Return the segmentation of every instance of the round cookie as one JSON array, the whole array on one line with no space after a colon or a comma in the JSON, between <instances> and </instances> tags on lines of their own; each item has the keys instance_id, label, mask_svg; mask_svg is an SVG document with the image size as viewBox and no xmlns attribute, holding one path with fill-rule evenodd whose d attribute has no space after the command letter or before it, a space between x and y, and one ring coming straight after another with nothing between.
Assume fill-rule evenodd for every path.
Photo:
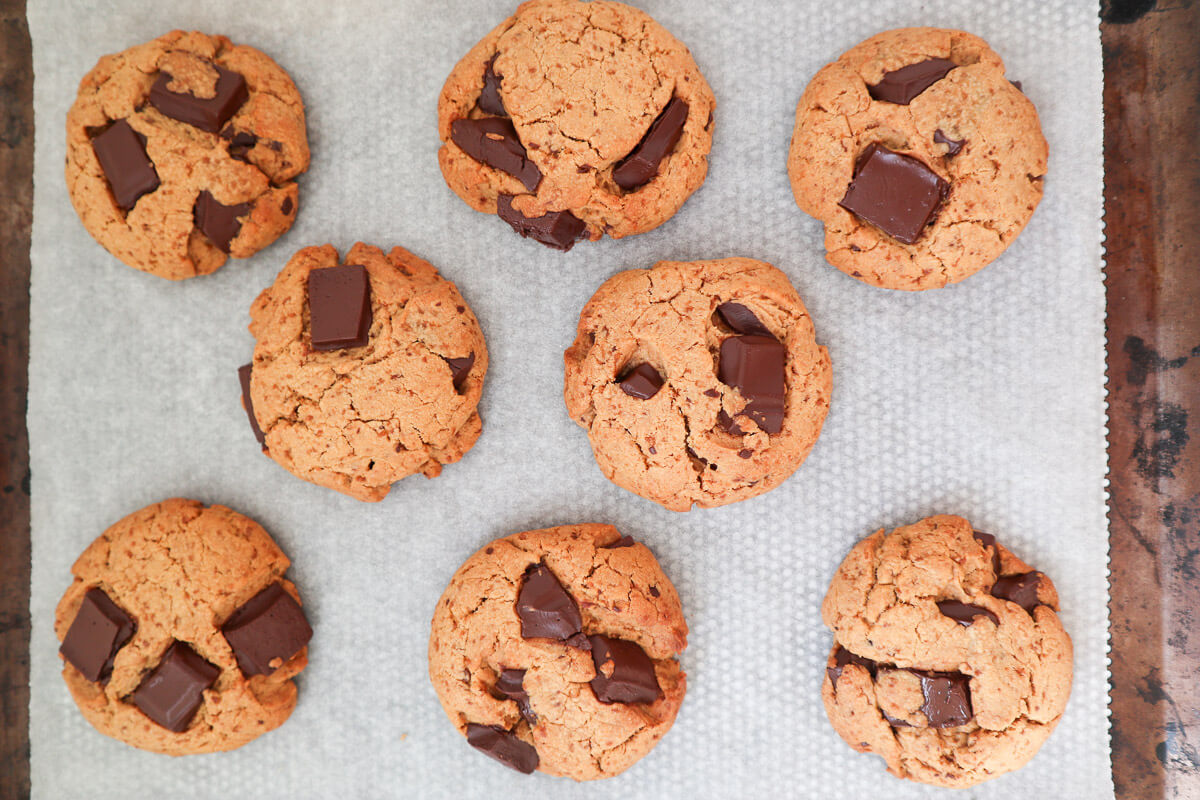
<instances>
[{"instance_id":1,"label":"round cookie","mask_svg":"<svg viewBox=\"0 0 1200 800\"><path fill-rule=\"evenodd\" d=\"M959 516L934 516L889 532L881 530L856 545L841 564L824 599L821 616L835 636L821 695L834 730L855 750L881 755L894 776L947 787L967 787L1022 767L1054 730L1066 706L1072 682L1072 644L1057 615L1058 597L1052 582Z\"/></svg>"},{"instance_id":2,"label":"round cookie","mask_svg":"<svg viewBox=\"0 0 1200 800\"><path fill-rule=\"evenodd\" d=\"M686 690L686 679L675 658L686 646L687 628L677 594L649 549L606 524L581 524L524 532L491 542L468 559L453 576L434 612L428 653L430 678L449 719L473 746L514 769L528 773L535 769L581 781L617 776L647 754L671 728Z\"/></svg>"},{"instance_id":3,"label":"round cookie","mask_svg":"<svg viewBox=\"0 0 1200 800\"><path fill-rule=\"evenodd\" d=\"M930 28L910 28L883 32L857 45L817 73L799 100L787 168L799 208L825 223L826 259L840 270L870 285L912 291L937 288L965 279L998 257L1017 237L1041 201L1048 149L1033 103L1005 75L1003 60L980 38L961 31Z\"/></svg>"},{"instance_id":4,"label":"round cookie","mask_svg":"<svg viewBox=\"0 0 1200 800\"><path fill-rule=\"evenodd\" d=\"M142 749L174 755L232 750L281 725L294 709L298 694L293 678L307 666L307 644L312 632L299 605L296 587L283 577L291 562L259 524L227 508L172 498L132 513L109 528L82 553L71 569L76 578L57 605L55 629L64 659L63 677L82 714L98 731Z\"/></svg>"},{"instance_id":5,"label":"round cookie","mask_svg":"<svg viewBox=\"0 0 1200 800\"><path fill-rule=\"evenodd\" d=\"M308 168L309 156L303 103L291 78L269 57L253 47L232 44L226 37L174 31L152 41L102 58L80 83L78 96L67 116L66 182L72 202L87 231L107 250L129 266L173 281L214 272L230 257L245 258L268 246L292 225L298 207L298 188L293 179Z\"/></svg>"},{"instance_id":6,"label":"round cookie","mask_svg":"<svg viewBox=\"0 0 1200 800\"><path fill-rule=\"evenodd\" d=\"M605 282L582 310L575 340L565 354L565 399L568 413L588 434L596 460L605 476L624 488L673 510L718 506L757 496L782 483L804 461L819 436L830 402L832 372L827 350L816 343L812 320L785 274L767 263L744 258L691 262L660 262L651 269L622 271Z\"/></svg>"},{"instance_id":7,"label":"round cookie","mask_svg":"<svg viewBox=\"0 0 1200 800\"><path fill-rule=\"evenodd\" d=\"M452 71L441 92L438 105L439 163L448 186L475 210L499 215L520 234L565 251L581 238L598 239L605 233L616 238L649 231L669 219L704 181L712 138L713 94L687 48L644 12L611 0L530 0L476 44Z\"/></svg>"},{"instance_id":8,"label":"round cookie","mask_svg":"<svg viewBox=\"0 0 1200 800\"><path fill-rule=\"evenodd\" d=\"M436 478L444 464L458 461L475 443L483 427L477 408L489 360L480 325L453 283L442 278L431 264L397 246L389 253L358 242L347 253L342 263L331 244L299 250L251 307L250 331L257 341L252 364L242 368L243 402L264 452L296 476L365 501L380 501L395 482L417 472Z\"/></svg>"}]
</instances>

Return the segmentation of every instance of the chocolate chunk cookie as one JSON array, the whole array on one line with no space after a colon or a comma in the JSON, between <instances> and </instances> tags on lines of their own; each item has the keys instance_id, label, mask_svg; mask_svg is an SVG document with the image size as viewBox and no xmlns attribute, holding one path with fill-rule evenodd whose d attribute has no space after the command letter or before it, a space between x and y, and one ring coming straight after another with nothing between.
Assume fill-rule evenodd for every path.
<instances>
[{"instance_id":1,"label":"chocolate chunk cookie","mask_svg":"<svg viewBox=\"0 0 1200 800\"><path fill-rule=\"evenodd\" d=\"M483 426L477 410L489 359L479 323L453 283L442 278L433 266L398 246L386 255L380 248L358 243L341 260L332 245L299 250L252 305L250 330L257 341L252 363L241 368L243 401L253 432L267 454L296 476L365 501L380 501L396 481L417 472L436 478L444 464L458 461L477 440Z\"/></svg>"},{"instance_id":2,"label":"chocolate chunk cookie","mask_svg":"<svg viewBox=\"0 0 1200 800\"><path fill-rule=\"evenodd\" d=\"M295 706L298 694L293 678L307 666L307 644L312 634L294 585L283 577L290 563L262 526L228 508L173 498L137 511L111 526L85 550L72 567L75 579L58 604L55 624L67 687L85 717L100 732L142 749L177 755L236 749L286 721Z\"/></svg>"},{"instance_id":3,"label":"chocolate chunk cookie","mask_svg":"<svg viewBox=\"0 0 1200 800\"><path fill-rule=\"evenodd\" d=\"M712 261L657 263L652 269L623 271L604 283L581 312L576 339L565 354L565 399L569 415L587 431L597 461L605 476L622 487L673 510L717 506L757 496L781 484L804 461L819 436L830 403L832 366L825 348L816 344L813 323L786 275L767 263L744 258L730 258Z\"/></svg>"},{"instance_id":4,"label":"chocolate chunk cookie","mask_svg":"<svg viewBox=\"0 0 1200 800\"><path fill-rule=\"evenodd\" d=\"M441 169L449 187L475 210L497 214L519 233L556 249L567 250L580 238L597 239L606 233L615 238L650 231L671 217L704 180L712 137L713 95L687 48L641 10L609 0L530 0L486 36L455 67L443 87L438 106Z\"/></svg>"},{"instance_id":5,"label":"chocolate chunk cookie","mask_svg":"<svg viewBox=\"0 0 1200 800\"><path fill-rule=\"evenodd\" d=\"M293 81L270 57L252 47L232 44L226 37L174 31L147 43L104 58L81 81L78 97L67 116L66 179L71 200L85 227L108 251L130 266L174 281L214 272L230 257L245 258L268 246L293 224L298 205L298 186L293 179L308 168L309 156L303 103Z\"/></svg>"},{"instance_id":6,"label":"chocolate chunk cookie","mask_svg":"<svg viewBox=\"0 0 1200 800\"><path fill-rule=\"evenodd\" d=\"M1057 725L1066 705L1072 682L1072 644L1057 615L1058 597L1052 582L960 516L936 516L887 532L881 530L856 545L840 566L823 601L822 616L835 638L821 694L833 728L856 750L881 755L893 775L940 786L967 787L1016 769L1028 762Z\"/></svg>"},{"instance_id":7,"label":"chocolate chunk cookie","mask_svg":"<svg viewBox=\"0 0 1200 800\"><path fill-rule=\"evenodd\" d=\"M675 658L686 646L687 629L677 593L648 548L608 525L582 524L525 532L493 541L469 558L457 571L436 606L429 644L429 676L447 715L472 746L509 767L528 774L536 769L581 781L616 776L646 755L671 728L686 690L686 679Z\"/></svg>"},{"instance_id":8,"label":"chocolate chunk cookie","mask_svg":"<svg viewBox=\"0 0 1200 800\"><path fill-rule=\"evenodd\" d=\"M1042 197L1048 150L1033 103L1005 76L1003 61L982 39L961 31L925 27L887 31L864 41L818 72L800 98L787 167L797 205L824 223L827 260L839 269L874 286L912 291L936 288L960 281L992 262L1013 242L1029 220Z\"/></svg>"}]
</instances>

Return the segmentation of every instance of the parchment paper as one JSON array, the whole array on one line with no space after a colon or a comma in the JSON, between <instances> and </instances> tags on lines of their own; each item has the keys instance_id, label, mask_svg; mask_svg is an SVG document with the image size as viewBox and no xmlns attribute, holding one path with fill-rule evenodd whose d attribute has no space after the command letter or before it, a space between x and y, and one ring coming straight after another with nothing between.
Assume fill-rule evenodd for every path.
<instances>
[{"instance_id":1,"label":"parchment paper","mask_svg":"<svg viewBox=\"0 0 1200 800\"><path fill-rule=\"evenodd\" d=\"M1107 691L1104 345L1101 237L1101 65L1096 6L1075 0L700 3L687 0L642 0L642 6L690 47L717 96L716 133L707 182L670 222L645 236L578 246L566 256L518 238L497 218L474 213L446 188L437 166L436 99L456 59L516 6L512 0L345 0L329 4L46 0L31 3L37 133L29 410L33 498L32 773L36 798L229 797L630 798L950 796L888 776L878 758L856 754L832 732L818 696L831 639L818 615L826 583L852 543L871 532L940 512L963 514L1056 580L1076 654L1075 689L1061 725L1028 768L955 797L1110 797ZM608 275L657 261L735 256L762 258L785 270L801 293L834 360L835 392L824 435L797 475L767 496L715 510L673 514L606 482L561 401L562 359L583 304ZM621 777L592 786L507 771L469 748L444 716L426 676L427 627L437 598L459 563L491 537L571 521L607 521L650 545L681 592L692 635L682 660L691 685L676 726L653 753ZM863 38L886 28L926 24L969 29L990 41L1037 106L1052 150L1045 199L1024 234L999 261L957 287L917 295L885 291L856 282L824 263L820 226L795 208L784 171L795 103L817 69ZM77 712L62 681L51 619L77 554L112 522L152 501L178 495L227 504L259 520L286 550L316 632L296 711L287 725L234 753L174 759L138 751L96 733ZM298 481L259 453L240 406L236 368L249 359L248 305L296 249L330 241L343 251L357 240L414 250L455 280L482 322L492 359L481 408L485 432L474 450L435 481L410 477L377 506ZM63 177L65 115L80 79L98 59L177 27L224 34L267 51L292 74L305 99L313 157L295 227L272 247L207 277L175 284L125 268L88 237L69 204Z\"/></svg>"}]
</instances>

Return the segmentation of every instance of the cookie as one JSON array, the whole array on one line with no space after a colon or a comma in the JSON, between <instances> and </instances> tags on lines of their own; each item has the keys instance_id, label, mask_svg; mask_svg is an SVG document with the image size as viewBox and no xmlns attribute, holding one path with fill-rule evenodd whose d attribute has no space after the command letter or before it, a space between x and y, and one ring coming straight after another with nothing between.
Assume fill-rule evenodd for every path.
<instances>
[{"instance_id":1,"label":"cookie","mask_svg":"<svg viewBox=\"0 0 1200 800\"><path fill-rule=\"evenodd\" d=\"M100 732L142 749L174 755L233 750L286 722L298 700L294 678L307 666L307 644L312 634L294 585L283 577L291 562L261 526L229 508L172 498L132 513L109 528L82 553L71 569L76 578L56 607L55 628L64 661L63 676L71 695L87 720Z\"/></svg>"},{"instance_id":2,"label":"cookie","mask_svg":"<svg viewBox=\"0 0 1200 800\"><path fill-rule=\"evenodd\" d=\"M106 250L131 267L174 281L215 272L230 257L247 258L273 242L293 224L298 205L298 187L294 179L308 168L309 156L303 104L294 82L269 56L249 46L232 44L226 37L176 31L100 60L81 82L78 95L67 117L66 181L71 200L86 229Z\"/></svg>"},{"instance_id":3,"label":"cookie","mask_svg":"<svg viewBox=\"0 0 1200 800\"><path fill-rule=\"evenodd\" d=\"M830 404L831 364L825 348L816 344L813 323L796 291L782 272L767 263L744 258L691 262L660 262L651 269L622 271L604 283L582 310L575 340L565 354L565 399L568 413L588 434L596 460L605 476L616 484L673 510L718 506L757 496L779 485L802 464L818 438Z\"/></svg>"},{"instance_id":4,"label":"cookie","mask_svg":"<svg viewBox=\"0 0 1200 800\"><path fill-rule=\"evenodd\" d=\"M474 748L524 774L537 770L582 781L617 776L647 754L672 726L686 690L686 678L675 658L686 646L687 629L678 595L648 548L606 524L581 524L524 532L491 542L468 559L454 575L434 610L429 646L429 675L447 716Z\"/></svg>"},{"instance_id":5,"label":"cookie","mask_svg":"<svg viewBox=\"0 0 1200 800\"><path fill-rule=\"evenodd\" d=\"M1024 766L1051 734L1066 707L1072 680L1072 643L1057 614L1058 598L1053 582L959 516L934 516L889 532L880 530L856 545L840 566L822 603L822 619L835 635L821 694L830 720L838 734L857 751L882 755L890 772L899 777L946 787L967 787Z\"/></svg>"},{"instance_id":6,"label":"cookie","mask_svg":"<svg viewBox=\"0 0 1200 800\"><path fill-rule=\"evenodd\" d=\"M256 340L252 364L241 367L243 403L264 452L297 477L365 501L381 501L394 483L418 471L431 478L440 474L442 465L458 461L475 443L483 427L477 408L489 362L480 325L453 283L442 278L433 266L398 246L389 253L358 242L341 261L333 245L308 247L298 251L252 305L250 331Z\"/></svg>"},{"instance_id":7,"label":"cookie","mask_svg":"<svg viewBox=\"0 0 1200 800\"><path fill-rule=\"evenodd\" d=\"M712 138L714 96L687 48L642 11L610 0L530 0L476 44L449 74L438 103L439 163L448 186L475 210L498 215L522 235L565 252L580 238L599 239L604 233L616 238L649 231L669 219L704 181Z\"/></svg>"},{"instance_id":8,"label":"cookie","mask_svg":"<svg viewBox=\"0 0 1200 800\"><path fill-rule=\"evenodd\" d=\"M857 45L818 72L800 98L787 166L795 199L802 210L824 222L826 258L840 270L870 285L910 291L938 288L967 278L997 258L1017 237L1041 200L1047 164L1047 147L1033 103L1005 76L1004 63L981 38L961 31L931 28L910 28L883 32Z\"/></svg>"}]
</instances>

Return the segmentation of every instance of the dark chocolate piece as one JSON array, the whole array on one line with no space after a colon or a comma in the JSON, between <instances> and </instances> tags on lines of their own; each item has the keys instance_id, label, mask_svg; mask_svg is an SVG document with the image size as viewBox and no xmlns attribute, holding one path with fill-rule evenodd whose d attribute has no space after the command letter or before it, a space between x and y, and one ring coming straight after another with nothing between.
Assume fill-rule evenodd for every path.
<instances>
[{"instance_id":1,"label":"dark chocolate piece","mask_svg":"<svg viewBox=\"0 0 1200 800\"><path fill-rule=\"evenodd\" d=\"M160 183L154 166L145 149L145 137L133 129L123 118L114 122L92 138L92 146L110 187L117 205L124 211L131 211L140 197L157 189Z\"/></svg>"},{"instance_id":2,"label":"dark chocolate piece","mask_svg":"<svg viewBox=\"0 0 1200 800\"><path fill-rule=\"evenodd\" d=\"M256 135L248 132L236 132L230 127L225 127L221 133L221 137L229 142L228 152L232 158L246 162L248 152L256 146L258 139Z\"/></svg>"},{"instance_id":3,"label":"dark chocolate piece","mask_svg":"<svg viewBox=\"0 0 1200 800\"><path fill-rule=\"evenodd\" d=\"M521 634L523 638L547 638L565 642L571 646L586 649L586 637L582 636L582 618L576 602L566 591L551 570L542 562L527 568L517 599L516 611L521 623Z\"/></svg>"},{"instance_id":4,"label":"dark chocolate piece","mask_svg":"<svg viewBox=\"0 0 1200 800\"><path fill-rule=\"evenodd\" d=\"M949 193L950 185L923 163L915 158L894 152L874 142L860 156L851 181L839 205L896 239L907 244L914 244Z\"/></svg>"},{"instance_id":5,"label":"dark chocolate piece","mask_svg":"<svg viewBox=\"0 0 1200 800\"><path fill-rule=\"evenodd\" d=\"M880 707L880 712L885 719L893 728L906 727L913 727L911 724L903 720L899 719L893 717Z\"/></svg>"},{"instance_id":6,"label":"dark chocolate piece","mask_svg":"<svg viewBox=\"0 0 1200 800\"><path fill-rule=\"evenodd\" d=\"M1010 80L1009 82L1019 91L1023 91L1023 86L1021 82L1017 80Z\"/></svg>"},{"instance_id":7,"label":"dark chocolate piece","mask_svg":"<svg viewBox=\"0 0 1200 800\"><path fill-rule=\"evenodd\" d=\"M259 444L265 448L265 435L258 423L253 408L250 389L250 384L252 369L252 364L247 364L239 367L238 372L242 393L242 403L249 420L253 433Z\"/></svg>"},{"instance_id":8,"label":"dark chocolate piece","mask_svg":"<svg viewBox=\"0 0 1200 800\"><path fill-rule=\"evenodd\" d=\"M111 675L116 654L132 637L136 629L136 622L111 600L103 590L95 586L86 592L79 609L64 638L59 653L89 681L103 683L107 681Z\"/></svg>"},{"instance_id":9,"label":"dark chocolate piece","mask_svg":"<svg viewBox=\"0 0 1200 800\"><path fill-rule=\"evenodd\" d=\"M957 155L962 149L966 143L966 139L958 140L952 139L945 135L941 129L936 129L933 138L935 143L947 144L948 149L946 157L952 157Z\"/></svg>"},{"instance_id":10,"label":"dark chocolate piece","mask_svg":"<svg viewBox=\"0 0 1200 800\"><path fill-rule=\"evenodd\" d=\"M878 666L877 662L855 654L843 647L838 647L835 656L835 666L826 668L827 674L836 691L836 684L845 666L849 664L855 664L864 668L874 677Z\"/></svg>"},{"instance_id":11,"label":"dark chocolate piece","mask_svg":"<svg viewBox=\"0 0 1200 800\"><path fill-rule=\"evenodd\" d=\"M977 617L988 617L994 624L999 625L999 620L995 614L983 607L951 600L937 602L938 609L945 616L949 617L965 627L969 627Z\"/></svg>"},{"instance_id":12,"label":"dark chocolate piece","mask_svg":"<svg viewBox=\"0 0 1200 800\"><path fill-rule=\"evenodd\" d=\"M742 412L756 422L767 433L776 434L781 431L784 414L786 350L782 344L771 336L743 335L725 339L720 346L718 377L722 382L738 389L748 402Z\"/></svg>"},{"instance_id":13,"label":"dark chocolate piece","mask_svg":"<svg viewBox=\"0 0 1200 800\"><path fill-rule=\"evenodd\" d=\"M292 198L289 196L284 198L283 202L281 204L281 212L285 215L289 215L293 212L294 204Z\"/></svg>"},{"instance_id":14,"label":"dark chocolate piece","mask_svg":"<svg viewBox=\"0 0 1200 800\"><path fill-rule=\"evenodd\" d=\"M600 635L589 636L596 675L591 682L592 689L600 703L653 703L660 695L660 688L656 678L653 662L640 646L632 642Z\"/></svg>"},{"instance_id":15,"label":"dark chocolate piece","mask_svg":"<svg viewBox=\"0 0 1200 800\"><path fill-rule=\"evenodd\" d=\"M632 397L643 400L653 398L661 388L664 382L662 377L653 367L645 362L622 374L617 383L624 393Z\"/></svg>"},{"instance_id":16,"label":"dark chocolate piece","mask_svg":"<svg viewBox=\"0 0 1200 800\"><path fill-rule=\"evenodd\" d=\"M534 746L522 740L513 733L497 726L487 726L474 723L467 723L467 738L470 745L510 768L525 774L531 774L538 767L539 759Z\"/></svg>"},{"instance_id":17,"label":"dark chocolate piece","mask_svg":"<svg viewBox=\"0 0 1200 800\"><path fill-rule=\"evenodd\" d=\"M240 218L249 214L251 206L248 202L226 206L217 201L209 191L202 191L197 198L193 210L195 226L219 249L227 254L230 252L230 244L240 231L243 223Z\"/></svg>"},{"instance_id":18,"label":"dark chocolate piece","mask_svg":"<svg viewBox=\"0 0 1200 800\"><path fill-rule=\"evenodd\" d=\"M301 650L310 640L313 632L299 604L277 581L257 594L233 613L220 629L233 651L241 671L247 676L270 674Z\"/></svg>"},{"instance_id":19,"label":"dark chocolate piece","mask_svg":"<svg viewBox=\"0 0 1200 800\"><path fill-rule=\"evenodd\" d=\"M514 176L532 193L537 191L542 175L536 164L527 158L526 149L520 141L512 122L507 118L487 117L478 119L458 119L453 122L451 128L451 140L469 156L475 160Z\"/></svg>"},{"instance_id":20,"label":"dark chocolate piece","mask_svg":"<svg viewBox=\"0 0 1200 800\"><path fill-rule=\"evenodd\" d=\"M948 59L932 58L885 73L879 83L867 87L872 99L896 104L907 105L930 86L938 81L958 65Z\"/></svg>"},{"instance_id":21,"label":"dark chocolate piece","mask_svg":"<svg viewBox=\"0 0 1200 800\"><path fill-rule=\"evenodd\" d=\"M457 392L461 392L464 383L469 373L475 362L475 355L472 351L467 357L453 358L442 357L450 368L453 386Z\"/></svg>"},{"instance_id":22,"label":"dark chocolate piece","mask_svg":"<svg viewBox=\"0 0 1200 800\"><path fill-rule=\"evenodd\" d=\"M565 252L570 250L576 241L582 238L586 231L586 224L568 211L549 211L539 218L527 217L513 206L511 195L499 194L498 199L498 216L506 222L523 237L531 238L545 245Z\"/></svg>"},{"instance_id":23,"label":"dark chocolate piece","mask_svg":"<svg viewBox=\"0 0 1200 800\"><path fill-rule=\"evenodd\" d=\"M310 321L310 336L312 349L321 351L363 346L367 344L372 320L369 277L366 268L360 265L344 265L338 267L315 269L309 273L307 287Z\"/></svg>"},{"instance_id":24,"label":"dark chocolate piece","mask_svg":"<svg viewBox=\"0 0 1200 800\"><path fill-rule=\"evenodd\" d=\"M531 727L537 726L537 718L531 709L529 697L523 688L523 680L526 671L517 669L504 669L498 677L494 688L501 697L515 701L521 715Z\"/></svg>"},{"instance_id":25,"label":"dark chocolate piece","mask_svg":"<svg viewBox=\"0 0 1200 800\"><path fill-rule=\"evenodd\" d=\"M983 546L992 548L992 566L995 574L998 578L1001 573L1001 562L999 549L996 545L995 536L990 534L978 531L973 531L974 538Z\"/></svg>"},{"instance_id":26,"label":"dark chocolate piece","mask_svg":"<svg viewBox=\"0 0 1200 800\"><path fill-rule=\"evenodd\" d=\"M148 674L129 698L147 717L161 726L176 733L186 730L203 701L203 691L211 687L219 675L219 668L209 663L184 642L175 641L167 650L156 668Z\"/></svg>"},{"instance_id":27,"label":"dark chocolate piece","mask_svg":"<svg viewBox=\"0 0 1200 800\"><path fill-rule=\"evenodd\" d=\"M636 544L635 540L631 537L627 535L623 535L616 541L607 545L603 545L601 549L614 549L630 547Z\"/></svg>"},{"instance_id":28,"label":"dark chocolate piece","mask_svg":"<svg viewBox=\"0 0 1200 800\"><path fill-rule=\"evenodd\" d=\"M495 53L485 66L482 91L477 101L478 108L484 112L499 117L507 117L508 115L499 92L502 78L494 72L494 63L497 57Z\"/></svg>"},{"instance_id":29,"label":"dark chocolate piece","mask_svg":"<svg viewBox=\"0 0 1200 800\"><path fill-rule=\"evenodd\" d=\"M774 336L769 330L747 306L734 302L725 302L718 306L716 310L718 314L728 327L739 334L746 334L768 336Z\"/></svg>"},{"instance_id":30,"label":"dark chocolate piece","mask_svg":"<svg viewBox=\"0 0 1200 800\"><path fill-rule=\"evenodd\" d=\"M1016 603L1032 615L1034 608L1040 604L1038 597L1038 587L1040 583L1041 573L1037 571L1027 573L998 577L990 593L996 597Z\"/></svg>"},{"instance_id":31,"label":"dark chocolate piece","mask_svg":"<svg viewBox=\"0 0 1200 800\"><path fill-rule=\"evenodd\" d=\"M673 97L650 127L640 142L613 170L613 181L624 190L629 191L643 186L655 177L662 161L675 147L681 135L688 115L689 107L681 98Z\"/></svg>"},{"instance_id":32,"label":"dark chocolate piece","mask_svg":"<svg viewBox=\"0 0 1200 800\"><path fill-rule=\"evenodd\" d=\"M733 435L744 435L745 431L735 422L737 421L722 409L718 411L717 420L718 426L724 431Z\"/></svg>"},{"instance_id":33,"label":"dark chocolate piece","mask_svg":"<svg viewBox=\"0 0 1200 800\"><path fill-rule=\"evenodd\" d=\"M954 727L963 725L970 721L973 717L968 676L955 672L939 672L916 670L908 670L920 678L924 702L921 708L927 719L929 727L938 728Z\"/></svg>"},{"instance_id":34,"label":"dark chocolate piece","mask_svg":"<svg viewBox=\"0 0 1200 800\"><path fill-rule=\"evenodd\" d=\"M248 92L243 75L213 64L218 75L213 98L198 98L190 92L177 93L167 88L173 77L165 71L160 72L149 93L149 102L164 115L216 134L248 99Z\"/></svg>"}]
</instances>

